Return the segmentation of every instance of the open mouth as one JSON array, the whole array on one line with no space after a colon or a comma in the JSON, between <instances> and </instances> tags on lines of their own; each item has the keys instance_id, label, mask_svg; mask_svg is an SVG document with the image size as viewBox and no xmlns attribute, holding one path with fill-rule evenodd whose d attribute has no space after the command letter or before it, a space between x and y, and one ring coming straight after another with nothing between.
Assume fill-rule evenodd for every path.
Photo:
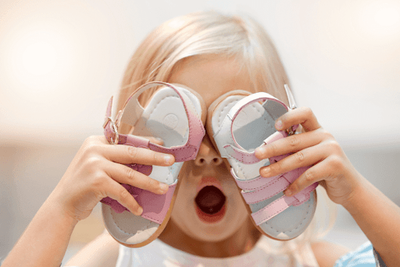
<instances>
[{"instance_id":1,"label":"open mouth","mask_svg":"<svg viewBox=\"0 0 400 267\"><path fill-rule=\"evenodd\" d=\"M200 219L205 222L209 223L213 223L218 221L222 219L225 213L225 206L226 198L222 191L213 185L209 185L202 188L198 193L195 199L196 207L196 211Z\"/></svg>"}]
</instances>

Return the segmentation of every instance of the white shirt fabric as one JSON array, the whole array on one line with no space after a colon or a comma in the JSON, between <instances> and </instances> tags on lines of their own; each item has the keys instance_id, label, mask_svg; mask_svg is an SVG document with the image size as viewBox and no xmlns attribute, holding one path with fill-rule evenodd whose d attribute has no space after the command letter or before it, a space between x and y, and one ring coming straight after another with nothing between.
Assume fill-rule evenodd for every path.
<instances>
[{"instance_id":1,"label":"white shirt fabric","mask_svg":"<svg viewBox=\"0 0 400 267\"><path fill-rule=\"evenodd\" d=\"M253 249L246 253L238 256L226 258L209 258L196 256L179 250L172 247L157 239L148 245L140 248L130 248L120 245L119 256L116 267L137 267L141 266L152 267L150 266L158 267L162 266L171 267L179 266L196 267L217 266L230 267L245 267L249 266L254 267L262 266L279 267L293 266L296 267L317 267L318 265L313 253L309 244L304 245L302 251L302 256L294 254L294 259L281 253L274 252L274 248L271 244L271 240L264 236L262 236Z\"/></svg>"}]
</instances>

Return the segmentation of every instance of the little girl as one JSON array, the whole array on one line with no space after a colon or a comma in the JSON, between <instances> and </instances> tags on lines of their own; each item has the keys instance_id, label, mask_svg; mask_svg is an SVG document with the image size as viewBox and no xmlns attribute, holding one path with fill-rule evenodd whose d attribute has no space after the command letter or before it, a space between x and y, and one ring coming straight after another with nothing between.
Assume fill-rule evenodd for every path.
<instances>
[{"instance_id":1,"label":"little girl","mask_svg":"<svg viewBox=\"0 0 400 267\"><path fill-rule=\"evenodd\" d=\"M349 252L342 247L316 239L313 224L300 236L290 241L285 241L280 244L264 235L254 226L235 182L226 163L206 133L202 141L195 159L184 163L179 175L181 182L170 220L158 239L141 248L130 248L120 245L106 232L89 244L70 261L66 266L310 266L386 266L400 266L400 209L370 183L354 168L333 136L321 127L310 108L297 108L286 113L275 121L276 130L286 130L297 124L303 126L300 133L257 148L254 155L260 160L291 153L288 157L259 169L261 176L268 178L306 166L311 166L283 192L287 196L293 196L307 187L317 182L324 188L331 201L344 207L354 218L371 243L354 252ZM207 109L220 96L233 90L240 89L250 93L264 91L289 104L284 88L289 82L276 50L261 26L251 19L225 16L214 12L201 12L173 19L161 25L148 36L133 56L126 71L119 97L117 110L121 109L128 96L141 85L151 81L159 81L184 85L198 94L203 99ZM121 184L128 184L160 195L165 194L168 186L128 167L124 164L142 164L158 166L171 166L176 160L171 155L146 149L123 145L110 145L104 136L92 136L85 141L57 186L42 206L18 242L5 260L2 266L60 266L72 232L76 224L87 217L99 201L107 197L115 199L135 215L140 215L144 210ZM195 198L199 194L198 187L205 183L215 185L224 199L225 213L206 220L196 213ZM141 96L142 103L151 98L152 92ZM129 129L119 130L127 134ZM377 259L371 257L373 251Z\"/></svg>"}]
</instances>

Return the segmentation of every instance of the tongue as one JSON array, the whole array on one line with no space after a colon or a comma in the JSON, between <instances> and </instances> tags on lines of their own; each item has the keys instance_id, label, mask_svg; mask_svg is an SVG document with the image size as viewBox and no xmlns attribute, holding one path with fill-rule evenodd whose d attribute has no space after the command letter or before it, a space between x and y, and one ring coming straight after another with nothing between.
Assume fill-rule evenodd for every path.
<instances>
[{"instance_id":1,"label":"tongue","mask_svg":"<svg viewBox=\"0 0 400 267\"><path fill-rule=\"evenodd\" d=\"M216 213L221 209L225 202L226 198L222 192L217 188L214 186L207 186L200 190L199 192L195 199L195 201L199 208L204 212L208 214L212 214Z\"/></svg>"}]
</instances>

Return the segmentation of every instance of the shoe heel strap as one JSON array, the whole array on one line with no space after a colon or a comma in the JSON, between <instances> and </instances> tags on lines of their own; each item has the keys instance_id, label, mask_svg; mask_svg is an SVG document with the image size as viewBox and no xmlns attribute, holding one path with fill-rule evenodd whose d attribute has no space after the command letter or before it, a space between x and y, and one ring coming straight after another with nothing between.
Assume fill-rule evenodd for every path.
<instances>
[{"instance_id":1,"label":"shoe heel strap","mask_svg":"<svg viewBox=\"0 0 400 267\"><path fill-rule=\"evenodd\" d=\"M106 120L103 126L105 136L110 143L125 144L132 144L136 146L149 148L154 151L172 154L175 156L176 162L186 161L194 159L197 155L198 149L205 134L205 130L200 117L195 110L188 96L170 84L162 82L151 82L137 89L126 101L124 107L117 115L117 116L114 122L111 118L112 104L112 97L109 101L106 112ZM174 90L178 95L182 101L189 123L189 134L187 142L184 145L167 148L153 143L143 138L137 136L122 134L118 134L118 128L121 121L128 124L134 126L143 112L143 107L138 103L138 96L146 90L156 86L166 86Z\"/></svg>"}]
</instances>

